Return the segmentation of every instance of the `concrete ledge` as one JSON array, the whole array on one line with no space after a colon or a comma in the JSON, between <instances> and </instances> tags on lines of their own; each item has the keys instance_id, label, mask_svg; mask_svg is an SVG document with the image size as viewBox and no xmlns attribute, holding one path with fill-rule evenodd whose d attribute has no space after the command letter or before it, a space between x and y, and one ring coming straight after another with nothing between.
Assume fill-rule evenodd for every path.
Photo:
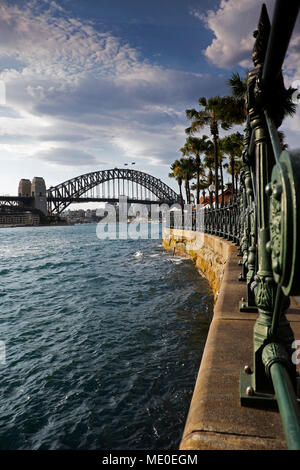
<instances>
[{"instance_id":1,"label":"concrete ledge","mask_svg":"<svg viewBox=\"0 0 300 470\"><path fill-rule=\"evenodd\" d=\"M280 450L287 449L280 416L277 410L265 410L241 406L239 393L240 381L240 372L244 365L249 364L252 368L253 346L253 328L257 317L256 313L240 313L239 308L239 302L242 297L246 297L246 285L237 280L240 270L238 252L236 246L229 242L213 236L217 239L215 243L211 241L210 246L217 250L221 266L222 273L219 293L216 297L213 319L209 331L187 419L180 446L180 450ZM299 299L293 298L287 316L294 331L295 339L300 339L300 316ZM189 232L184 242L185 234L181 233L181 250L185 256L189 256L189 249L184 251L183 246L187 247L194 240ZM168 238L164 244L171 250L180 234L170 232L166 234ZM192 256L195 260L195 254L192 249ZM175 242L170 241L174 235Z\"/></svg>"}]
</instances>

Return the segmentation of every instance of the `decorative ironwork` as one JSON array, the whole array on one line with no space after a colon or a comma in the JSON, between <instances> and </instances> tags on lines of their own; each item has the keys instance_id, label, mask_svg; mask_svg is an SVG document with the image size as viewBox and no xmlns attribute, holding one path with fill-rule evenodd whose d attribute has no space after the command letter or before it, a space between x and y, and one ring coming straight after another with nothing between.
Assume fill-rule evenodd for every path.
<instances>
[{"instance_id":1,"label":"decorative ironwork","mask_svg":"<svg viewBox=\"0 0 300 470\"><path fill-rule=\"evenodd\" d=\"M235 196L227 203L217 208L205 207L198 206L191 210L191 206L185 205L183 211L171 212L170 217L169 228L173 228L189 230L199 231L219 236L233 242L239 246L240 244L240 232L241 228L240 223L241 218L240 213L240 196Z\"/></svg>"},{"instance_id":2,"label":"decorative ironwork","mask_svg":"<svg viewBox=\"0 0 300 470\"><path fill-rule=\"evenodd\" d=\"M252 55L254 67L248 74L246 100L247 117L239 197L221 208L204 208L204 232L230 239L239 245L242 269L240 280L246 282L248 296L240 304L240 311L258 311L253 333L253 373L241 371L241 405L260 406L278 405L289 449L300 449L300 419L296 368L292 361L294 334L285 314L289 306L289 296L300 294L300 152L288 152L281 147L278 129L289 106L291 90L285 89L282 74L282 66L300 7L300 0L294 1L287 5L284 0L277 0L271 27L266 7L262 6L258 27L254 34L256 39Z\"/></svg>"}]
</instances>

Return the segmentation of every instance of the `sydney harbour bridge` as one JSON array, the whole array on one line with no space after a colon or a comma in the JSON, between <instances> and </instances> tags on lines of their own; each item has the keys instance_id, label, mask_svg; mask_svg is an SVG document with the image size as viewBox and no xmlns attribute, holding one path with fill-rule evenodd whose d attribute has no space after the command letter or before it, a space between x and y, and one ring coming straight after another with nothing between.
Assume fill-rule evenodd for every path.
<instances>
[{"instance_id":1,"label":"sydney harbour bridge","mask_svg":"<svg viewBox=\"0 0 300 470\"><path fill-rule=\"evenodd\" d=\"M129 204L135 203L144 204L149 204L154 203L171 205L180 203L180 196L166 184L159 179L149 174L137 170L114 168L112 169L96 171L78 176L46 189L44 178L34 178L31 183L30 180L21 180L19 186L18 195L14 196L0 196L0 205L8 204L25 210L32 209L41 211L45 215L60 215L71 203L101 202L118 203L120 196L126 196Z\"/></svg>"}]
</instances>

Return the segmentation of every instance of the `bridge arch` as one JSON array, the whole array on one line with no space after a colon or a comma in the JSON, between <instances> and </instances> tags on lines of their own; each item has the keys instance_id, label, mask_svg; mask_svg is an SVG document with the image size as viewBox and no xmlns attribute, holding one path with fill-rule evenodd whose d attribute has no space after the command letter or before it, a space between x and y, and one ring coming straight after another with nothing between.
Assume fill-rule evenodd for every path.
<instances>
[{"instance_id":1,"label":"bridge arch","mask_svg":"<svg viewBox=\"0 0 300 470\"><path fill-rule=\"evenodd\" d=\"M125 180L130 181L149 190L156 198L156 202L163 203L172 204L180 202L180 196L166 184L159 179L149 174L137 170L113 168L113 169L96 171L81 175L49 188L47 192L48 208L50 213L54 213L59 214L65 210L72 202L82 202L82 196L88 191L97 186L110 181L117 180ZM106 198L107 202L113 198ZM95 202L98 200L95 197Z\"/></svg>"}]
</instances>

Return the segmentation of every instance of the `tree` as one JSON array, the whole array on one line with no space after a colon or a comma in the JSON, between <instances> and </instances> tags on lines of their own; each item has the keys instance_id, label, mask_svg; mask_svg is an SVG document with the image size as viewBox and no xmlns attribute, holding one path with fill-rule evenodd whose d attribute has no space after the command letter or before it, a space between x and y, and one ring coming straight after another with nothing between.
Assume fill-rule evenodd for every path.
<instances>
[{"instance_id":1,"label":"tree","mask_svg":"<svg viewBox=\"0 0 300 470\"><path fill-rule=\"evenodd\" d=\"M236 194L238 193L238 183L239 175L241 171L242 165L242 159L238 159L240 160L235 160L234 165L235 182Z\"/></svg>"},{"instance_id":2,"label":"tree","mask_svg":"<svg viewBox=\"0 0 300 470\"><path fill-rule=\"evenodd\" d=\"M182 184L184 176L180 160L176 159L171 165L170 170L171 168L171 172L169 173L169 177L171 178L175 178L176 182L177 181L179 188L180 197L182 208L183 206L182 188Z\"/></svg>"},{"instance_id":3,"label":"tree","mask_svg":"<svg viewBox=\"0 0 300 470\"><path fill-rule=\"evenodd\" d=\"M266 107L275 123L280 123L285 117L294 115L296 111L296 106L292 99L295 89L291 87L287 88L284 87L283 80L280 80L278 88L276 87L274 91L275 95L272 100L270 100L266 103ZM246 72L246 77L242 77L235 71L227 82L231 90L234 105L236 108L236 112L240 112L237 110L243 110L244 120L245 122L247 118L247 113L245 97L246 97L247 90L248 72ZM281 131L279 137L281 142L283 142L284 136Z\"/></svg>"},{"instance_id":4,"label":"tree","mask_svg":"<svg viewBox=\"0 0 300 470\"><path fill-rule=\"evenodd\" d=\"M221 146L219 146L219 150L218 154L219 160L220 180L221 194L221 205L224 206L224 186L223 167L223 162L225 157L224 154L223 150Z\"/></svg>"},{"instance_id":5,"label":"tree","mask_svg":"<svg viewBox=\"0 0 300 470\"><path fill-rule=\"evenodd\" d=\"M202 191L203 199L205 200L206 191L213 182L212 172L210 168L208 171L208 174L205 173L203 167L202 177L200 181L200 191ZM197 184L195 183L194 182L191 186L191 190L195 191L196 189L197 191ZM200 205L201 198L199 198L199 203ZM211 199L210 197L210 202L212 203ZM210 196L210 192L209 190L209 194Z\"/></svg>"},{"instance_id":6,"label":"tree","mask_svg":"<svg viewBox=\"0 0 300 470\"><path fill-rule=\"evenodd\" d=\"M200 110L192 109L186 110L186 116L191 122L191 126L186 129L186 133L189 135L193 135L202 129L206 126L210 126L210 131L213 139L214 149L215 182L216 208L218 205L218 190L219 186L218 181L219 153L219 129L220 127L225 130L229 130L235 122L237 124L237 114L234 105L234 101L232 97L223 97L218 96L207 99L204 97L200 98L199 101Z\"/></svg>"},{"instance_id":7,"label":"tree","mask_svg":"<svg viewBox=\"0 0 300 470\"><path fill-rule=\"evenodd\" d=\"M234 98L244 100L247 89L247 73L246 71L246 76L242 78L238 72L234 72L228 81L228 85L229 85L231 89L232 95Z\"/></svg>"},{"instance_id":8,"label":"tree","mask_svg":"<svg viewBox=\"0 0 300 470\"><path fill-rule=\"evenodd\" d=\"M186 140L184 147L180 149L183 155L195 155L194 160L196 171L196 203L199 204L200 202L200 185L201 187L200 180L201 172L203 173L202 163L199 155L207 151L210 142L207 136L204 135L200 138L189 136Z\"/></svg>"},{"instance_id":9,"label":"tree","mask_svg":"<svg viewBox=\"0 0 300 470\"><path fill-rule=\"evenodd\" d=\"M190 181L195 177L196 169L194 160L191 156L187 158L181 158L180 161L181 169L185 183L185 187L187 202L189 205L191 202Z\"/></svg>"},{"instance_id":10,"label":"tree","mask_svg":"<svg viewBox=\"0 0 300 470\"><path fill-rule=\"evenodd\" d=\"M209 198L211 207L213 207L213 191L210 189L213 184L214 178L213 172L214 168L214 145L212 141L208 141L208 147L205 153L204 162L204 166L207 171L207 176L205 177L206 183L205 185L209 192Z\"/></svg>"},{"instance_id":11,"label":"tree","mask_svg":"<svg viewBox=\"0 0 300 470\"><path fill-rule=\"evenodd\" d=\"M213 182L213 177L212 166L208 167L208 174L206 180L206 186L209 192L209 194L210 206L213 207L213 197L212 192L210 188Z\"/></svg>"},{"instance_id":12,"label":"tree","mask_svg":"<svg viewBox=\"0 0 300 470\"><path fill-rule=\"evenodd\" d=\"M229 159L229 172L232 177L232 190L234 195L235 189L235 173L236 163L237 159L241 159L243 147L243 135L238 132L229 135L224 137L220 142L220 146L224 153L228 155Z\"/></svg>"},{"instance_id":13,"label":"tree","mask_svg":"<svg viewBox=\"0 0 300 470\"><path fill-rule=\"evenodd\" d=\"M175 178L177 182L179 187L180 196L183 207L182 185L184 181L187 203L189 204L191 201L190 185L190 181L195 177L195 172L196 170L194 160L191 156L187 158L181 158L174 161L170 167L171 171L168 177Z\"/></svg>"},{"instance_id":14,"label":"tree","mask_svg":"<svg viewBox=\"0 0 300 470\"><path fill-rule=\"evenodd\" d=\"M230 78L227 82L231 90L232 95L234 104L239 112L244 122L247 118L247 112L245 99L247 91L247 75L243 78L238 74L240 73L234 72Z\"/></svg>"}]
</instances>

